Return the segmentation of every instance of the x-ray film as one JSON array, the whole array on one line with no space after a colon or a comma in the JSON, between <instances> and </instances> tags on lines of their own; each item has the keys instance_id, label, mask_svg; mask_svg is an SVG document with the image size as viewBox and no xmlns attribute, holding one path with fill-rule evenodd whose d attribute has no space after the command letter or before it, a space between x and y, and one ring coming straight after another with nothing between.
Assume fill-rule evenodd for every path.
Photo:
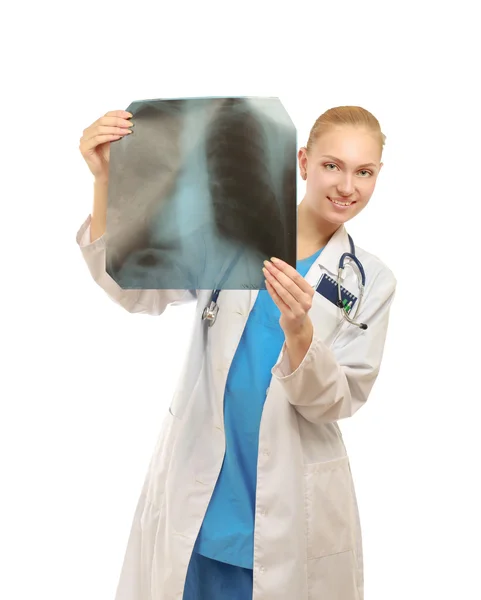
<instances>
[{"instance_id":1,"label":"x-ray film","mask_svg":"<svg viewBox=\"0 0 481 600\"><path fill-rule=\"evenodd\" d=\"M263 261L275 255L295 267L297 230L296 169L297 135L294 125L278 98L247 97L243 98L199 98L135 101L126 109L132 113L133 133L111 144L106 240L106 270L123 289L264 289Z\"/></svg>"}]
</instances>

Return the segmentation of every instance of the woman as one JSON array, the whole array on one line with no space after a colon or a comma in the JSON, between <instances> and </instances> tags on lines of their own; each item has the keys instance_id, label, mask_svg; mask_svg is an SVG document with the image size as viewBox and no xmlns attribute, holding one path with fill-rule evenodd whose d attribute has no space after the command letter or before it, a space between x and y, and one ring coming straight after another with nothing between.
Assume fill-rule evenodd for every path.
<instances>
[{"instance_id":1,"label":"woman","mask_svg":"<svg viewBox=\"0 0 481 600\"><path fill-rule=\"evenodd\" d=\"M264 268L267 291L223 291L218 298L219 312L215 325L209 329L200 316L210 300L210 291L123 290L105 273L105 232L109 142L129 134L129 114L121 111L110 112L84 131L79 148L95 178L94 208L76 236L93 278L111 298L132 313L162 314L167 305L198 300L193 335L182 376L151 460L132 526L115 600L275 600L363 600L363 567L360 523L348 458L337 421L351 416L366 402L379 372L397 279L379 259L356 246L356 254L366 273L365 292L356 321L368 325L367 330L348 323L337 306L316 289L321 274L336 279L340 257L351 248L344 224L362 211L371 198L380 169L384 137L374 116L360 107L339 107L325 112L312 127L307 145L298 151L299 172L306 183L306 193L298 208L297 270L273 257ZM354 271L348 268L342 286L359 298L358 280Z\"/></svg>"}]
</instances>

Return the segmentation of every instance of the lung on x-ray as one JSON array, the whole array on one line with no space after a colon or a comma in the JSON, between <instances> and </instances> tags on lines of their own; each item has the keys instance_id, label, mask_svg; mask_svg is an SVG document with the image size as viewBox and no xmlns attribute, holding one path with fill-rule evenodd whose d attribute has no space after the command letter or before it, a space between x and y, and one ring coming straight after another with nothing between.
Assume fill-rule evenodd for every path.
<instances>
[{"instance_id":1,"label":"lung on x-ray","mask_svg":"<svg viewBox=\"0 0 481 600\"><path fill-rule=\"evenodd\" d=\"M263 261L275 255L295 267L297 230L296 170L297 133L293 123L278 98L243 97L237 98L197 98L135 101L126 109L132 113L133 133L111 144L106 239L106 270L123 289L264 289Z\"/></svg>"}]
</instances>

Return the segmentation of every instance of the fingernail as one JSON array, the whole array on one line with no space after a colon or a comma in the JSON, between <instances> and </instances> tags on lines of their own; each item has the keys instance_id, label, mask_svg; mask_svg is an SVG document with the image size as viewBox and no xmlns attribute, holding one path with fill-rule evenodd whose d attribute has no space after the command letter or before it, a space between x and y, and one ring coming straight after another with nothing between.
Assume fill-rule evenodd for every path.
<instances>
[{"instance_id":1,"label":"fingernail","mask_svg":"<svg viewBox=\"0 0 481 600\"><path fill-rule=\"evenodd\" d=\"M271 260L272 262L276 263L280 262L280 260L274 257L272 257Z\"/></svg>"}]
</instances>

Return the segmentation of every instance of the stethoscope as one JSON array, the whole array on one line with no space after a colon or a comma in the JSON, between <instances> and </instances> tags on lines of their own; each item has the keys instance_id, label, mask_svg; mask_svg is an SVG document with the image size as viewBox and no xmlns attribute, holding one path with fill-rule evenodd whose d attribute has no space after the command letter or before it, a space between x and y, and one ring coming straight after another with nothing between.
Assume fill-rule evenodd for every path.
<instances>
[{"instance_id":1,"label":"stethoscope","mask_svg":"<svg viewBox=\"0 0 481 600\"><path fill-rule=\"evenodd\" d=\"M369 328L366 324L357 322L355 320L359 311L363 298L366 282L365 272L361 262L356 256L354 243L351 236L348 234L351 252L347 252L342 255L339 262L337 280L338 300L337 305L340 309L344 318L351 324L356 326L363 330ZM342 290L341 281L343 278L343 273L346 266L346 259L349 259L348 266L352 266L351 262L355 264L357 268L357 275L359 291L359 297L353 318L350 316L342 300ZM208 322L208 326L212 327L217 318L219 307L217 302L221 289L216 289L212 291L210 302L204 309L202 315L202 320ZM237 255L222 279L220 283L220 288L225 281L238 260L242 251L239 251ZM317 288L319 281L315 287Z\"/></svg>"},{"instance_id":2,"label":"stethoscope","mask_svg":"<svg viewBox=\"0 0 481 600\"><path fill-rule=\"evenodd\" d=\"M365 272L362 264L356 255L354 243L351 236L348 234L351 252L347 252L342 255L340 259L337 278L338 304L343 316L349 323L358 327L364 331L368 328L367 324L361 323L355 321L361 305L364 294L366 279ZM351 318L342 301L341 286L340 282L343 277L343 273L346 265L344 263L347 258L357 266L357 274L359 293L359 297L353 318L352 316Z\"/></svg>"}]
</instances>

